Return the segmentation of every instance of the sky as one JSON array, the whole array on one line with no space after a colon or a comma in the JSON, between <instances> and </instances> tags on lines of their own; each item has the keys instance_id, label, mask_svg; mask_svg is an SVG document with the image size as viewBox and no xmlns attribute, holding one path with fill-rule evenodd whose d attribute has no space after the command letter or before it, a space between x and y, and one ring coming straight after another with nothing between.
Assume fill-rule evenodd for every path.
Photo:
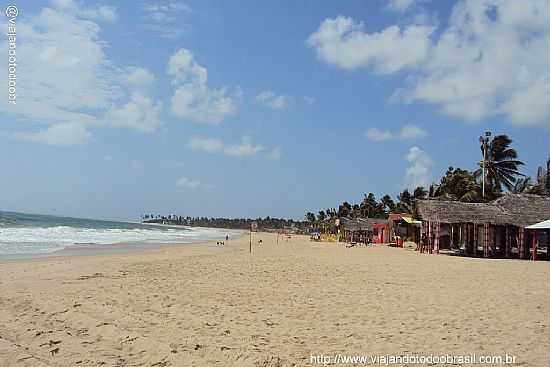
<instances>
[{"instance_id":1,"label":"sky","mask_svg":"<svg viewBox=\"0 0 550 367\"><path fill-rule=\"evenodd\" d=\"M0 104L0 209L93 218L137 219L143 213L238 217L268 216L302 218L305 212L335 207L343 201L360 202L364 193L397 195L401 190L438 181L449 166L473 170L480 159L479 136L489 129L494 134L508 134L525 165L521 170L531 177L550 155L550 0L462 0L252 1L159 1L145 0L110 2L56 0L52 1L13 1L18 16L3 16L6 31L11 24L15 42L6 35L0 42L8 72L1 73L5 92ZM15 73L15 97L9 97L9 79ZM9 69L10 56L16 57L16 69Z\"/></svg>"}]
</instances>

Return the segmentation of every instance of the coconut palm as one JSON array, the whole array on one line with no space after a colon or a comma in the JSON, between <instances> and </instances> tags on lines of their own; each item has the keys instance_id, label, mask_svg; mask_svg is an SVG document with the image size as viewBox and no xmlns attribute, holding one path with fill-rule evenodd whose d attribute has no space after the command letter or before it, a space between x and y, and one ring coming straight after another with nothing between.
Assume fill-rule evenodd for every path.
<instances>
[{"instance_id":1,"label":"coconut palm","mask_svg":"<svg viewBox=\"0 0 550 367\"><path fill-rule=\"evenodd\" d=\"M386 194L381 199L380 203L383 207L384 215L390 214L388 213L395 211L396 206L391 196Z\"/></svg>"},{"instance_id":2,"label":"coconut palm","mask_svg":"<svg viewBox=\"0 0 550 367\"><path fill-rule=\"evenodd\" d=\"M428 194L428 190L421 186L418 186L413 192L413 198L416 199L424 199L426 198Z\"/></svg>"},{"instance_id":3,"label":"coconut palm","mask_svg":"<svg viewBox=\"0 0 550 367\"><path fill-rule=\"evenodd\" d=\"M503 187L510 191L513 190L514 185L519 176L523 176L517 168L525 163L517 159L518 155L516 150L510 147L512 140L506 135L498 135L493 138L487 147L487 153L485 163L486 186L493 195L498 195L503 191ZM482 172L483 160L479 164L480 168L475 173L476 179L481 179L483 174ZM483 155L483 144L481 148Z\"/></svg>"},{"instance_id":4,"label":"coconut palm","mask_svg":"<svg viewBox=\"0 0 550 367\"><path fill-rule=\"evenodd\" d=\"M445 174L441 179L440 183L434 190L433 196L449 200L456 200L468 202L478 201L481 195L481 191L480 188L471 172L458 168L449 167Z\"/></svg>"}]
</instances>

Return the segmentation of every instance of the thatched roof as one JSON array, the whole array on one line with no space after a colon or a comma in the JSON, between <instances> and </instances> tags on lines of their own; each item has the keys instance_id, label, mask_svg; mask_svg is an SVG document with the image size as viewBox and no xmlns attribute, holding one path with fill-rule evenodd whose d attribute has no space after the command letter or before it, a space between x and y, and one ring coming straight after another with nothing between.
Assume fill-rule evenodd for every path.
<instances>
[{"instance_id":1,"label":"thatched roof","mask_svg":"<svg viewBox=\"0 0 550 367\"><path fill-rule=\"evenodd\" d=\"M427 221L438 221L444 223L476 223L480 224L487 223L498 225L503 225L507 224L517 226L524 227L541 221L550 218L550 197L527 194L507 194L502 197L489 203L470 203L454 201L432 200L419 200L415 201L416 212L419 217Z\"/></svg>"},{"instance_id":2,"label":"thatched roof","mask_svg":"<svg viewBox=\"0 0 550 367\"><path fill-rule=\"evenodd\" d=\"M372 225L380 223L387 223L387 219L371 218L344 218L346 217L340 219L341 223L346 231L372 231Z\"/></svg>"},{"instance_id":3,"label":"thatched roof","mask_svg":"<svg viewBox=\"0 0 550 367\"><path fill-rule=\"evenodd\" d=\"M550 196L543 196L531 194L508 194L490 203L500 207L507 211L512 217L514 225L525 227L548 219L550 216Z\"/></svg>"}]
</instances>

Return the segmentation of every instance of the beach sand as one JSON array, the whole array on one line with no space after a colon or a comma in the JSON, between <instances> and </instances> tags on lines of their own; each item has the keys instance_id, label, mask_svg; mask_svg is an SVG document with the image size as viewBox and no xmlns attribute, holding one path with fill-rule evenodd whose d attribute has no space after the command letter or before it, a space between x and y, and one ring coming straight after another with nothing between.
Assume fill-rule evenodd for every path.
<instances>
[{"instance_id":1,"label":"beach sand","mask_svg":"<svg viewBox=\"0 0 550 367\"><path fill-rule=\"evenodd\" d=\"M311 243L307 237L295 236L276 245L276 234L254 233L253 254L248 254L248 236L230 242L223 248L210 244L178 246L137 253L35 259L0 263L0 366L314 366L312 356L397 354L514 355L519 366L550 366L550 263L513 260L494 260L420 254L408 249L396 249L383 246L351 248L332 243ZM260 248L256 243L260 238L264 241Z\"/></svg>"}]
</instances>

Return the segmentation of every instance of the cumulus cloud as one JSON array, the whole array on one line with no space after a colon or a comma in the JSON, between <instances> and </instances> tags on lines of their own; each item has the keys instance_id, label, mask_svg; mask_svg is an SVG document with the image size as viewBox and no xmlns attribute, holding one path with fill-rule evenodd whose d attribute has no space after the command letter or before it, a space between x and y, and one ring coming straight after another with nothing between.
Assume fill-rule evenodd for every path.
<instances>
[{"instance_id":1,"label":"cumulus cloud","mask_svg":"<svg viewBox=\"0 0 550 367\"><path fill-rule=\"evenodd\" d=\"M419 186L428 187L432 181L432 170L433 162L429 154L417 146L414 146L409 149L406 159L411 165L406 169L405 178L407 187L413 189Z\"/></svg>"},{"instance_id":2,"label":"cumulus cloud","mask_svg":"<svg viewBox=\"0 0 550 367\"><path fill-rule=\"evenodd\" d=\"M427 136L427 132L423 128L411 124L409 124L402 127L399 131L395 133L388 130L381 130L377 128L369 128L367 131L366 136L369 140L373 141L378 142L386 141L396 139L405 140L422 138Z\"/></svg>"},{"instance_id":3,"label":"cumulus cloud","mask_svg":"<svg viewBox=\"0 0 550 367\"><path fill-rule=\"evenodd\" d=\"M154 118L160 111L159 103L143 103L147 97L148 89L155 77L145 69L137 67L119 67L106 55L107 43L100 38L101 28L99 22L116 21L116 10L108 7L87 7L78 1L58 0L35 15L30 15L17 21L18 38L26 40L17 46L17 73L25 76L17 81L18 96L16 105L8 105L5 100L0 100L0 111L14 117L14 121L48 125L37 132L19 132L14 135L27 141L42 142L54 145L67 145L84 144L89 140L90 128L121 126L147 131L158 125ZM109 119L132 111L134 117L145 116L122 124L117 118L114 122ZM0 39L0 49L7 50L7 43ZM1 74L0 79L7 78L7 74ZM54 138L53 134L59 134L59 138ZM137 98L136 93L144 98Z\"/></svg>"},{"instance_id":4,"label":"cumulus cloud","mask_svg":"<svg viewBox=\"0 0 550 367\"><path fill-rule=\"evenodd\" d=\"M415 67L426 60L430 44L430 36L434 29L430 26L418 25L410 25L402 29L397 26L391 26L379 32L367 33L365 24L355 21L350 17L339 16L335 18L328 18L323 21L317 31L310 35L307 41L308 46L314 49L321 60L345 69L351 70L363 67L373 66L376 72L384 74L396 72L401 70Z\"/></svg>"},{"instance_id":5,"label":"cumulus cloud","mask_svg":"<svg viewBox=\"0 0 550 367\"><path fill-rule=\"evenodd\" d=\"M389 131L385 130L381 130L377 128L369 128L367 131L366 136L369 140L377 142L380 142L389 140L393 139L393 134Z\"/></svg>"},{"instance_id":6,"label":"cumulus cloud","mask_svg":"<svg viewBox=\"0 0 550 367\"><path fill-rule=\"evenodd\" d=\"M228 117L236 114L238 109L238 101L240 97L239 90L231 93L225 88L213 89L208 86L208 76L207 69L194 61L194 57L191 51L181 48L169 58L167 74L173 77L172 83L175 87L174 94L171 99L171 111L180 119L203 123L218 124Z\"/></svg>"},{"instance_id":7,"label":"cumulus cloud","mask_svg":"<svg viewBox=\"0 0 550 367\"><path fill-rule=\"evenodd\" d=\"M423 129L417 126L413 125L404 125L400 130L399 134L399 138L403 140L412 139L422 138L426 136L427 136L427 132Z\"/></svg>"},{"instance_id":8,"label":"cumulus cloud","mask_svg":"<svg viewBox=\"0 0 550 367\"><path fill-rule=\"evenodd\" d=\"M537 125L550 126L550 13L550 0L521 1L511 0L461 0L456 3L444 27L438 30L436 38L429 26L410 25L401 30L395 25L378 32L366 33L364 25L346 17L339 17L323 21L317 31L311 35L308 41L309 46L314 48L321 59L344 69L354 69L372 64L377 72L390 73L407 70L406 83L392 98L407 103L426 102L437 106L442 113L461 120L474 122L497 116L503 116L516 126Z\"/></svg>"},{"instance_id":9,"label":"cumulus cloud","mask_svg":"<svg viewBox=\"0 0 550 367\"><path fill-rule=\"evenodd\" d=\"M136 89L143 90L148 90L151 86L155 80L155 76L148 70L144 68L140 67L128 67L123 77L123 81L128 85Z\"/></svg>"},{"instance_id":10,"label":"cumulus cloud","mask_svg":"<svg viewBox=\"0 0 550 367\"><path fill-rule=\"evenodd\" d=\"M292 102L293 98L289 96L281 95L277 95L273 92L269 90L265 90L260 93L256 96L256 101L261 104L275 110L282 110L287 109Z\"/></svg>"},{"instance_id":11,"label":"cumulus cloud","mask_svg":"<svg viewBox=\"0 0 550 367\"><path fill-rule=\"evenodd\" d=\"M162 107L162 102L155 103L148 97L135 92L131 97L129 102L118 108L114 108L109 111L107 118L114 127L121 127L132 128L144 132L154 132L161 124L160 117L159 117Z\"/></svg>"},{"instance_id":12,"label":"cumulus cloud","mask_svg":"<svg viewBox=\"0 0 550 367\"><path fill-rule=\"evenodd\" d=\"M506 115L511 122L517 125L537 124L537 123L550 125L550 56L550 22L550 1L521 2L506 0L501 1L485 0L483 1L462 1L455 6L449 20L450 25L432 47L430 62L424 66L417 81L409 90L405 98L409 101L419 100L439 105L443 112L452 116L471 121L475 121L501 114Z\"/></svg>"},{"instance_id":13,"label":"cumulus cloud","mask_svg":"<svg viewBox=\"0 0 550 367\"><path fill-rule=\"evenodd\" d=\"M194 150L209 153L217 153L232 156L240 157L253 156L259 153L266 151L266 147L260 144L253 143L251 137L244 136L239 143L228 144L223 142L221 139L205 137L193 137L189 143L189 147ZM272 154L280 154L280 148L275 148L268 154L267 158Z\"/></svg>"},{"instance_id":14,"label":"cumulus cloud","mask_svg":"<svg viewBox=\"0 0 550 367\"><path fill-rule=\"evenodd\" d=\"M61 123L51 125L45 130L37 132L21 132L15 133L15 137L20 140L24 140L29 141L51 145L62 145L67 146L84 144L88 142L90 134L84 125L73 123Z\"/></svg>"},{"instance_id":15,"label":"cumulus cloud","mask_svg":"<svg viewBox=\"0 0 550 367\"><path fill-rule=\"evenodd\" d=\"M194 189L200 186L201 184L201 182L199 180L193 179L186 177L182 177L178 179L176 183L177 186L187 188Z\"/></svg>"}]
</instances>

